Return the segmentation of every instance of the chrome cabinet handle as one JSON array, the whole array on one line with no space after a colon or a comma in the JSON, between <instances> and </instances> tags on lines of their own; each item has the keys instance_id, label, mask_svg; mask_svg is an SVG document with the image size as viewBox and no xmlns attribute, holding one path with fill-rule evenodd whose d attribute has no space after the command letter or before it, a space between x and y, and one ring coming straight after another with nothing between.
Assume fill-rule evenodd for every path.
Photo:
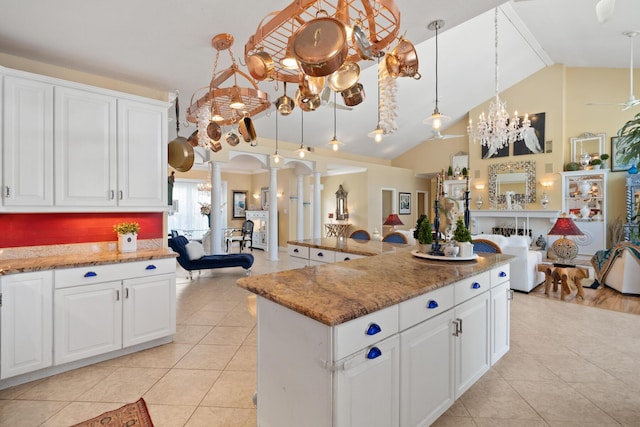
<instances>
[{"instance_id":1,"label":"chrome cabinet handle","mask_svg":"<svg viewBox=\"0 0 640 427\"><path fill-rule=\"evenodd\" d=\"M115 194L114 190L110 190L110 200L113 200L115 196Z\"/></svg>"},{"instance_id":2,"label":"chrome cabinet handle","mask_svg":"<svg viewBox=\"0 0 640 427\"><path fill-rule=\"evenodd\" d=\"M122 200L123 200L123 192L121 189L119 192L119 199Z\"/></svg>"},{"instance_id":3,"label":"chrome cabinet handle","mask_svg":"<svg viewBox=\"0 0 640 427\"><path fill-rule=\"evenodd\" d=\"M459 319L457 319L452 322L454 327L454 332L451 334L454 336L459 336Z\"/></svg>"},{"instance_id":4,"label":"chrome cabinet handle","mask_svg":"<svg viewBox=\"0 0 640 427\"><path fill-rule=\"evenodd\" d=\"M116 290L116 301L119 301L120 299L120 291L118 290Z\"/></svg>"},{"instance_id":5,"label":"chrome cabinet handle","mask_svg":"<svg viewBox=\"0 0 640 427\"><path fill-rule=\"evenodd\" d=\"M8 186L6 186L6 188L5 192L6 198L10 198L10 187Z\"/></svg>"},{"instance_id":6,"label":"chrome cabinet handle","mask_svg":"<svg viewBox=\"0 0 640 427\"><path fill-rule=\"evenodd\" d=\"M129 288L125 288L125 298L128 299L129 297Z\"/></svg>"}]
</instances>

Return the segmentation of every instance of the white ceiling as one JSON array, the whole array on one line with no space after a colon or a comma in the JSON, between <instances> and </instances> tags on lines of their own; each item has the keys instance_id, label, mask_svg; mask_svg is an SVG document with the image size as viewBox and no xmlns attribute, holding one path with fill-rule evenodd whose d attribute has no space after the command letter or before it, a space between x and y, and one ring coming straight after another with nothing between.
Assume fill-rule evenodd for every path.
<instances>
[{"instance_id":1,"label":"white ceiling","mask_svg":"<svg viewBox=\"0 0 640 427\"><path fill-rule=\"evenodd\" d=\"M231 2L216 0L191 0L185 3L174 0L56 0L0 0L0 52L113 78L169 92L180 91L182 124L192 93L210 82L215 56L209 40L218 33L227 32L235 36L234 55L241 58L247 40L267 13L284 8L292 0L235 0ZM337 110L337 135L345 152L388 159L394 158L430 137L430 128L421 121L433 112L435 93L434 66L434 32L427 29L427 23L442 18L446 24L439 36L439 110L456 120L464 117L468 111L494 95L494 41L493 8L503 2L499 0L395 0L401 12L401 32L417 46L422 79L398 78L398 131L376 144L365 135L375 128L377 119L377 90L375 61L362 62L361 82L367 95L365 101L351 111ZM629 43L622 31L640 30L640 0L616 0L614 17L605 24L598 23L595 12L596 0L521 0L504 4L500 17L500 90L505 89L550 64L562 63L568 66L625 68L629 66ZM304 115L304 144L324 148L333 135L333 109L324 107ZM300 109L279 120L279 140L300 143ZM264 114L253 121L259 137L275 139L275 117ZM274 83L262 82L259 86L275 100L281 93L276 93ZM628 93L612 93L612 101L625 101ZM228 55L221 55L220 69L229 67ZM182 127L181 134L188 135L195 129L192 124L188 130ZM640 48L640 40L636 40L636 51Z\"/></svg>"}]
</instances>

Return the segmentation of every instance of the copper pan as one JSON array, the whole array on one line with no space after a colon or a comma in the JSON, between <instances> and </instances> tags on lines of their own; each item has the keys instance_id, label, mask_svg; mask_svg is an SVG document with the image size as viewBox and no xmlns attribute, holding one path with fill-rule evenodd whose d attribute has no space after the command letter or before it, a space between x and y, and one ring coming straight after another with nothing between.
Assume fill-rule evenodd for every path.
<instances>
[{"instance_id":1,"label":"copper pan","mask_svg":"<svg viewBox=\"0 0 640 427\"><path fill-rule=\"evenodd\" d=\"M360 74L360 68L357 63L347 60L339 69L327 77L327 84L334 92L341 92L351 87L358 82Z\"/></svg>"},{"instance_id":2,"label":"copper pan","mask_svg":"<svg viewBox=\"0 0 640 427\"><path fill-rule=\"evenodd\" d=\"M417 80L422 77L418 71L418 58L416 50L414 46L410 41L403 37L401 37L398 44L387 58L387 67L389 74L393 76L392 72L389 69L389 63L392 63L393 72L397 71L397 76L402 77L410 77ZM398 60L397 69L393 59L389 59L389 57L394 57Z\"/></svg>"},{"instance_id":3,"label":"copper pan","mask_svg":"<svg viewBox=\"0 0 640 427\"><path fill-rule=\"evenodd\" d=\"M309 98L319 95L322 91L324 87L325 83L325 77L315 77L309 76L303 73L299 73L299 89L301 94L304 101Z\"/></svg>"},{"instance_id":4,"label":"copper pan","mask_svg":"<svg viewBox=\"0 0 640 427\"><path fill-rule=\"evenodd\" d=\"M242 118L241 118L238 124L238 129L243 138L245 142L250 142L255 141L257 136L251 119L247 114Z\"/></svg>"},{"instance_id":5,"label":"copper pan","mask_svg":"<svg viewBox=\"0 0 640 427\"><path fill-rule=\"evenodd\" d=\"M189 144L193 147L197 147L199 145L198 140L198 129L191 134L187 140Z\"/></svg>"},{"instance_id":6,"label":"copper pan","mask_svg":"<svg viewBox=\"0 0 640 427\"><path fill-rule=\"evenodd\" d=\"M328 16L322 16L303 23L293 37L293 54L297 61L301 70L306 74L313 77L320 77L329 75L338 69L348 57L348 47L346 31L343 23L336 19ZM317 15L327 11L320 10Z\"/></svg>"},{"instance_id":7,"label":"copper pan","mask_svg":"<svg viewBox=\"0 0 640 427\"><path fill-rule=\"evenodd\" d=\"M358 105L364 101L365 95L364 89L362 83L356 83L351 87L341 92L345 105L350 106L354 106Z\"/></svg>"},{"instance_id":8,"label":"copper pan","mask_svg":"<svg viewBox=\"0 0 640 427\"><path fill-rule=\"evenodd\" d=\"M168 144L168 159L169 165L179 172L187 172L192 168L194 161L194 152L193 148L185 137L177 137Z\"/></svg>"},{"instance_id":9,"label":"copper pan","mask_svg":"<svg viewBox=\"0 0 640 427\"><path fill-rule=\"evenodd\" d=\"M206 131L209 138L214 141L219 141L219 138L220 140L222 134L221 129L218 123L214 121L210 121L208 125L207 124L207 129Z\"/></svg>"},{"instance_id":10,"label":"copper pan","mask_svg":"<svg viewBox=\"0 0 640 427\"><path fill-rule=\"evenodd\" d=\"M247 67L251 76L258 81L269 80L273 80L275 71L275 65L271 56L266 52L261 49L246 58L247 63Z\"/></svg>"}]
</instances>

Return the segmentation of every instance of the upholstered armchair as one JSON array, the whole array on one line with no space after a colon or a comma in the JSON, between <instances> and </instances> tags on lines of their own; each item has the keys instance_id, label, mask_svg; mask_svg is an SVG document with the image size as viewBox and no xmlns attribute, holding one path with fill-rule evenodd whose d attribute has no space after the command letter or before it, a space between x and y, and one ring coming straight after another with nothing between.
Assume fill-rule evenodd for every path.
<instances>
[{"instance_id":1,"label":"upholstered armchair","mask_svg":"<svg viewBox=\"0 0 640 427\"><path fill-rule=\"evenodd\" d=\"M511 261L510 270L511 279L510 288L518 291L529 292L538 285L544 281L544 274L537 271L537 265L542 262L542 251L538 251L530 250L528 238L524 236L513 236L507 237L500 235L486 234L472 236L473 240L479 239L491 241L497 245L503 254L514 255L516 258Z\"/></svg>"},{"instance_id":2,"label":"upholstered armchair","mask_svg":"<svg viewBox=\"0 0 640 427\"><path fill-rule=\"evenodd\" d=\"M595 269L596 278L600 284L606 285L624 294L640 294L640 245L634 244L630 242L623 242L610 249L598 251L592 258L591 262Z\"/></svg>"}]
</instances>

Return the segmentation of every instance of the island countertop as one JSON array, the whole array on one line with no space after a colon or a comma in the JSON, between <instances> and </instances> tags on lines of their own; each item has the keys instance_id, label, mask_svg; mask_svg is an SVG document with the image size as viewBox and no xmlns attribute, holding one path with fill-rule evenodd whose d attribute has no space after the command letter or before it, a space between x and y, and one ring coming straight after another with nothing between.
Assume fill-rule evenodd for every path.
<instances>
[{"instance_id":1,"label":"island countertop","mask_svg":"<svg viewBox=\"0 0 640 427\"><path fill-rule=\"evenodd\" d=\"M287 242L288 244L320 249L369 256L378 255L384 253L395 252L401 248L406 248L406 245L378 241L333 237L328 237L324 238L299 240L292 240Z\"/></svg>"},{"instance_id":2,"label":"island countertop","mask_svg":"<svg viewBox=\"0 0 640 427\"><path fill-rule=\"evenodd\" d=\"M415 247L395 247L394 252L349 261L278 272L239 279L237 285L257 295L270 300L329 326L337 325L396 304L466 278L508 263L513 257L509 255L481 253L476 261L441 261L414 257L411 252Z\"/></svg>"}]
</instances>

